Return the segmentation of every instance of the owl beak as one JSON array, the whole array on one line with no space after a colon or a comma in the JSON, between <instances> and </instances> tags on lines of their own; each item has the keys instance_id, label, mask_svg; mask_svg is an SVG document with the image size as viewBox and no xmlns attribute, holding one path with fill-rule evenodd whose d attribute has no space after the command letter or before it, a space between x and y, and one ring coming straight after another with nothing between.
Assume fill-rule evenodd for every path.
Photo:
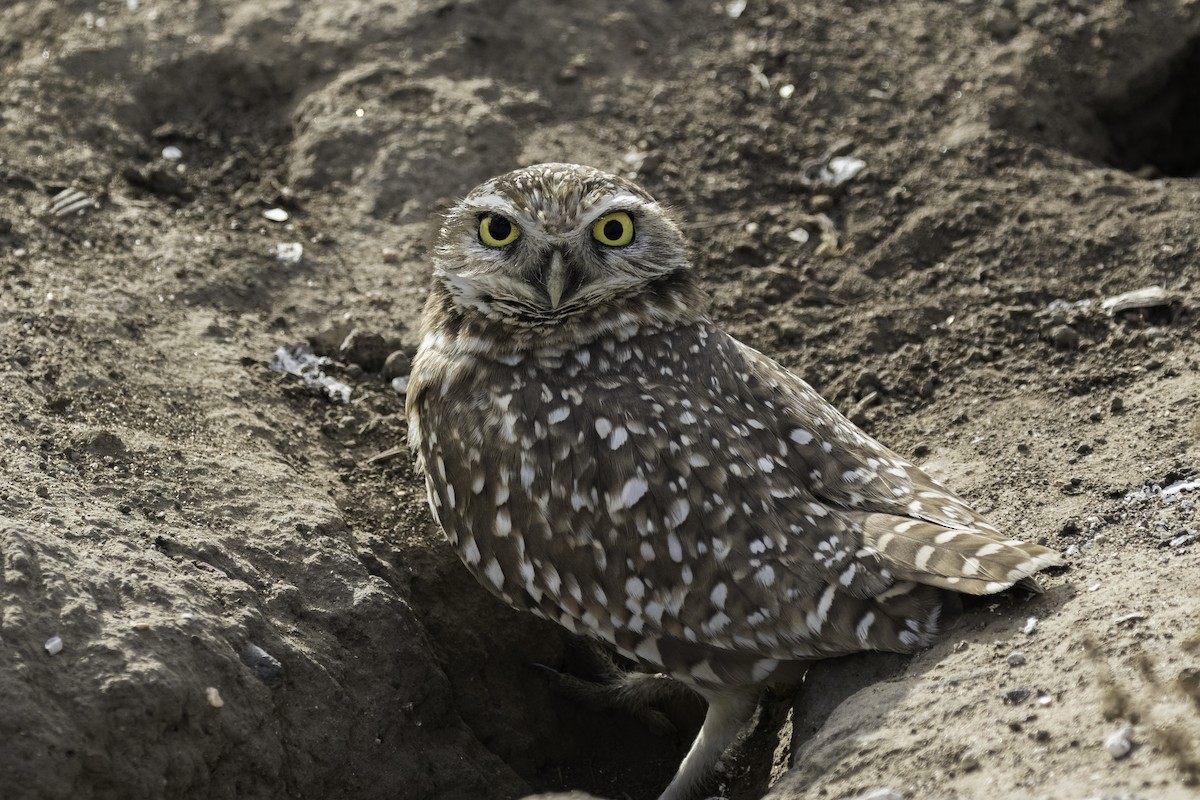
<instances>
[{"instance_id":1,"label":"owl beak","mask_svg":"<svg viewBox=\"0 0 1200 800\"><path fill-rule=\"evenodd\" d=\"M559 306L568 283L567 267L562 252L556 249L552 253L546 276L545 282L551 308L556 310Z\"/></svg>"}]
</instances>

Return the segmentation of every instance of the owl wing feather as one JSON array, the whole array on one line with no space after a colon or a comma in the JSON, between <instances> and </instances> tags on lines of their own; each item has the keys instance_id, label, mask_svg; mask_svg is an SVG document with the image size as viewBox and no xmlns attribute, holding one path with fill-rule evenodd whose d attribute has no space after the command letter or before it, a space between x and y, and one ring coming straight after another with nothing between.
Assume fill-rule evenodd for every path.
<instances>
[{"instance_id":1,"label":"owl wing feather","mask_svg":"<svg viewBox=\"0 0 1200 800\"><path fill-rule=\"evenodd\" d=\"M963 501L909 462L861 431L816 393L811 386L764 355L739 343L739 349L759 380L799 424L807 423L816 430L813 441L798 450L804 455L810 454L818 436L833 446L815 459L826 465L821 478L813 484L813 492L830 505L854 516L861 526L863 547L877 552L894 576L969 594L991 594L1021 582L1036 589L1032 576L1042 569L1063 563L1059 554L1047 548L1005 536Z\"/></svg>"}]
</instances>

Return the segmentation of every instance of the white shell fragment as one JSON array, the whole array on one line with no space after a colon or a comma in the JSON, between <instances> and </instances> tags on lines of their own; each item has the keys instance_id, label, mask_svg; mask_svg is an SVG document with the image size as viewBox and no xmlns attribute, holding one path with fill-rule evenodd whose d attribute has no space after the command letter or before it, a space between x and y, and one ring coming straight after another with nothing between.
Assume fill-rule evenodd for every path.
<instances>
[{"instance_id":1,"label":"white shell fragment","mask_svg":"<svg viewBox=\"0 0 1200 800\"><path fill-rule=\"evenodd\" d=\"M1037 617L1032 616L1027 619L1022 631L1027 635L1031 635L1036 631L1039 621Z\"/></svg>"},{"instance_id":2,"label":"white shell fragment","mask_svg":"<svg viewBox=\"0 0 1200 800\"><path fill-rule=\"evenodd\" d=\"M1105 740L1104 747L1114 759L1120 759L1128 755L1132 749L1133 744L1132 739L1132 726L1127 725L1107 736Z\"/></svg>"},{"instance_id":3,"label":"white shell fragment","mask_svg":"<svg viewBox=\"0 0 1200 800\"><path fill-rule=\"evenodd\" d=\"M49 655L53 656L59 654L63 649L63 641L61 637L57 635L55 635L46 640L44 646Z\"/></svg>"},{"instance_id":4,"label":"white shell fragment","mask_svg":"<svg viewBox=\"0 0 1200 800\"><path fill-rule=\"evenodd\" d=\"M852 157L834 157L828 162L827 169L828 176L827 181L830 185L836 187L854 178L867 166L864 160Z\"/></svg>"},{"instance_id":5,"label":"white shell fragment","mask_svg":"<svg viewBox=\"0 0 1200 800\"><path fill-rule=\"evenodd\" d=\"M220 708L224 706L224 701L218 689L214 687L206 687L206 698L209 705L215 708Z\"/></svg>"},{"instance_id":6,"label":"white shell fragment","mask_svg":"<svg viewBox=\"0 0 1200 800\"><path fill-rule=\"evenodd\" d=\"M272 355L267 365L273 371L287 373L300 377L312 392L325 396L329 400L345 404L349 402L352 391L350 386L324 373L322 368L332 363L328 358L316 356L306 344L279 347Z\"/></svg>"},{"instance_id":7,"label":"white shell fragment","mask_svg":"<svg viewBox=\"0 0 1200 800\"><path fill-rule=\"evenodd\" d=\"M1167 290L1160 286L1151 286L1145 288L1124 293L1104 300L1101 304L1101 309L1106 311L1111 315L1134 309L1159 307L1169 305L1173 298Z\"/></svg>"},{"instance_id":8,"label":"white shell fragment","mask_svg":"<svg viewBox=\"0 0 1200 800\"><path fill-rule=\"evenodd\" d=\"M788 239L802 244L808 242L810 238L808 230L802 227L800 227L790 231L786 234Z\"/></svg>"},{"instance_id":9,"label":"white shell fragment","mask_svg":"<svg viewBox=\"0 0 1200 800\"><path fill-rule=\"evenodd\" d=\"M274 246L272 253L278 262L286 266L293 266L297 264L302 260L304 251L303 244L299 242L288 242L284 243L279 243Z\"/></svg>"},{"instance_id":10,"label":"white shell fragment","mask_svg":"<svg viewBox=\"0 0 1200 800\"><path fill-rule=\"evenodd\" d=\"M174 161L178 161L182 159L183 153L181 149L172 145L168 145L163 148L161 152L162 157L166 160Z\"/></svg>"},{"instance_id":11,"label":"white shell fragment","mask_svg":"<svg viewBox=\"0 0 1200 800\"><path fill-rule=\"evenodd\" d=\"M268 220L275 222L285 222L289 219L289 215L287 211L281 208L275 207L266 210L262 212L262 216Z\"/></svg>"}]
</instances>

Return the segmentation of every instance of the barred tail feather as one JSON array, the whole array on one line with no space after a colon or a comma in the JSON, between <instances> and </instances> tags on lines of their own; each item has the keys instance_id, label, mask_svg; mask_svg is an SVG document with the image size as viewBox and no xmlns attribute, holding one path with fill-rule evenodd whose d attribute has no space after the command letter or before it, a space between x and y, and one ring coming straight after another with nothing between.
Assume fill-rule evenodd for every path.
<instances>
[{"instance_id":1,"label":"barred tail feather","mask_svg":"<svg viewBox=\"0 0 1200 800\"><path fill-rule=\"evenodd\" d=\"M1014 539L1002 539L992 533L974 529L960 529L900 516L875 513L866 516L863 529L863 546L874 551L898 580L912 581L964 593L980 595L997 593L1020 583L1035 590L1039 589L1032 576L1044 568L1063 564L1062 556L1048 548Z\"/></svg>"}]
</instances>

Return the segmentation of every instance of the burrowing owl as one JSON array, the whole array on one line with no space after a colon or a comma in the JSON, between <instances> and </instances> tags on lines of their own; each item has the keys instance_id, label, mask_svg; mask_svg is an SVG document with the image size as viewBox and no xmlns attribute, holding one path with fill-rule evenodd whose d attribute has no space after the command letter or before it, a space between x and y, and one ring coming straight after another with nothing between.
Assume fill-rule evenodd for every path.
<instances>
[{"instance_id":1,"label":"burrowing owl","mask_svg":"<svg viewBox=\"0 0 1200 800\"><path fill-rule=\"evenodd\" d=\"M912 652L932 641L947 593L997 593L1062 560L1054 551L1006 537L923 472L855 427L799 377L720 330L709 319L678 227L646 191L627 180L579 165L546 164L511 172L480 185L449 213L441 230L419 352L413 364L407 403L411 443L425 472L431 508L464 562L482 584L508 603L605 642L650 670L667 673L696 689L710 703L703 727L663 798L687 797L752 715L763 684L798 677L807 661L865 650Z\"/></svg>"}]
</instances>

